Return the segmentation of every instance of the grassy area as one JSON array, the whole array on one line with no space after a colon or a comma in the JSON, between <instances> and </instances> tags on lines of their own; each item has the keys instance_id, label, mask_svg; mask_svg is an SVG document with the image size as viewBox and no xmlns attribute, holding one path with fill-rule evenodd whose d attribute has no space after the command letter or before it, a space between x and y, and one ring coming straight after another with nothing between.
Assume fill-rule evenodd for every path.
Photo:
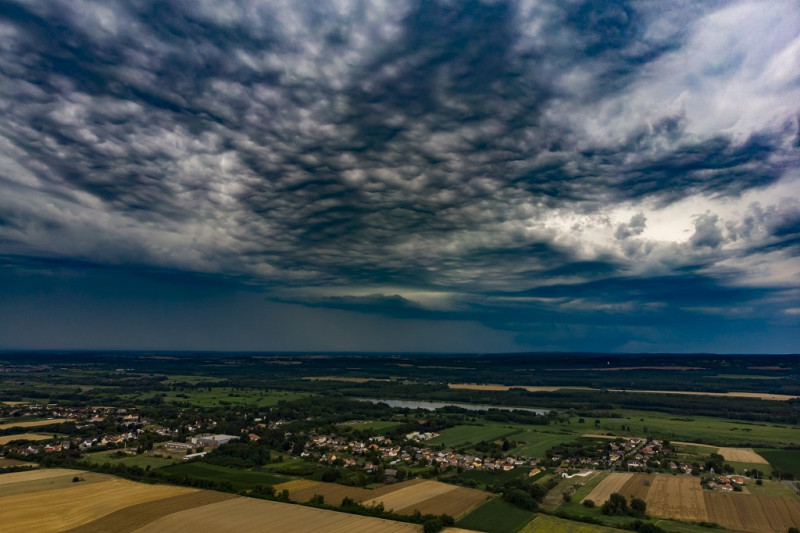
<instances>
[{"instance_id":1,"label":"grassy area","mask_svg":"<svg viewBox=\"0 0 800 533\"><path fill-rule=\"evenodd\" d=\"M567 520L547 515L539 515L519 532L521 533L610 533L624 531L614 528L606 527Z\"/></svg>"},{"instance_id":2,"label":"grassy area","mask_svg":"<svg viewBox=\"0 0 800 533\"><path fill-rule=\"evenodd\" d=\"M517 468L507 471L472 470L464 472L460 475L463 479L474 480L486 486L491 486L497 483L503 484L510 480L522 477L528 478L527 474L530 470L530 466L523 468Z\"/></svg>"},{"instance_id":3,"label":"grassy area","mask_svg":"<svg viewBox=\"0 0 800 533\"><path fill-rule=\"evenodd\" d=\"M768 477L772 469L771 469L770 465L758 463L754 463L736 462L726 461L726 463L731 465L735 470L736 473L742 475L747 475L754 470L758 470L764 474L764 477Z\"/></svg>"},{"instance_id":4,"label":"grassy area","mask_svg":"<svg viewBox=\"0 0 800 533\"><path fill-rule=\"evenodd\" d=\"M792 473L796 478L800 478L800 450L763 449L759 449L755 451L767 460L773 468L786 472Z\"/></svg>"},{"instance_id":5,"label":"grassy area","mask_svg":"<svg viewBox=\"0 0 800 533\"><path fill-rule=\"evenodd\" d=\"M523 457L536 458L542 457L546 451L554 446L567 442L572 442L578 439L578 434L572 433L560 433L544 432L540 430L532 429L513 435L513 440L519 443L510 453Z\"/></svg>"},{"instance_id":6,"label":"grassy area","mask_svg":"<svg viewBox=\"0 0 800 533\"><path fill-rule=\"evenodd\" d=\"M575 491L573 495L572 500L579 503L582 499L589 495L594 488L604 479L610 474L608 472L604 472L596 475L584 483L582 487ZM594 502L598 504L602 504L604 502Z\"/></svg>"},{"instance_id":7,"label":"grassy area","mask_svg":"<svg viewBox=\"0 0 800 533\"><path fill-rule=\"evenodd\" d=\"M611 433L622 436L640 436L651 435L655 438L693 442L697 439L701 439L706 443L722 446L734 446L752 443L767 443L778 445L800 444L800 434L797 427L776 424L747 422L699 416L685 417L666 414L640 411L620 410L621 418L601 418L597 428L593 419L586 424L583 432L599 434ZM574 423L568 426L570 430L578 429Z\"/></svg>"},{"instance_id":8,"label":"grassy area","mask_svg":"<svg viewBox=\"0 0 800 533\"><path fill-rule=\"evenodd\" d=\"M194 406L210 407L222 405L256 405L260 407L277 405L278 401L290 401L309 396L309 393L298 393L287 391L282 391L258 389L243 389L227 387L209 387L204 389L169 391L164 393L163 401L169 403L188 403ZM152 392L138 395L126 395L125 398L135 402L147 401L155 396Z\"/></svg>"},{"instance_id":9,"label":"grassy area","mask_svg":"<svg viewBox=\"0 0 800 533\"><path fill-rule=\"evenodd\" d=\"M140 455L127 455L123 457L114 457L118 450L105 451L87 454L85 458L93 463L98 464L108 463L113 465L116 464L123 464L127 466L137 466L143 468L151 467L152 468L159 468L172 465L176 461L169 459L149 456L144 454Z\"/></svg>"},{"instance_id":10,"label":"grassy area","mask_svg":"<svg viewBox=\"0 0 800 533\"><path fill-rule=\"evenodd\" d=\"M534 512L523 510L497 497L484 504L457 522L456 527L492 533L516 533L536 516Z\"/></svg>"},{"instance_id":11,"label":"grassy area","mask_svg":"<svg viewBox=\"0 0 800 533\"><path fill-rule=\"evenodd\" d=\"M400 422L386 421L377 420L379 421L362 421L348 422L338 425L339 428L351 428L361 430L373 430L379 433L389 432L404 424Z\"/></svg>"},{"instance_id":12,"label":"grassy area","mask_svg":"<svg viewBox=\"0 0 800 533\"><path fill-rule=\"evenodd\" d=\"M482 426L466 425L460 425L443 430L440 436L427 442L428 445L435 446L442 444L449 447L459 447L468 444L476 444L483 441L493 441L520 432L520 428L503 425L486 425Z\"/></svg>"},{"instance_id":13,"label":"grassy area","mask_svg":"<svg viewBox=\"0 0 800 533\"><path fill-rule=\"evenodd\" d=\"M784 483L779 481L762 480L762 485L758 485L753 481L747 481L746 486L746 490L751 494L768 496L785 497L796 498L798 494Z\"/></svg>"},{"instance_id":14,"label":"grassy area","mask_svg":"<svg viewBox=\"0 0 800 533\"><path fill-rule=\"evenodd\" d=\"M249 489L257 485L272 485L292 480L293 477L275 474L245 470L239 470L198 462L173 465L162 469L162 472L187 476L193 478L221 482L230 482L236 490Z\"/></svg>"}]
</instances>

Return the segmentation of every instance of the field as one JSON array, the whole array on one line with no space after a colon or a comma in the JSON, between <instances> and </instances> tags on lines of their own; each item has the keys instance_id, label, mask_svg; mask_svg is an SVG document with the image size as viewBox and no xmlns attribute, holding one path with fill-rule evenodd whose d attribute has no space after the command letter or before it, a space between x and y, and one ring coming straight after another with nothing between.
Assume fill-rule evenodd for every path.
<instances>
[{"instance_id":1,"label":"field","mask_svg":"<svg viewBox=\"0 0 800 533\"><path fill-rule=\"evenodd\" d=\"M753 398L776 401L787 401L798 397L794 395L790 395L752 392L707 392L685 391L653 390L623 389L606 389L612 392L685 395L729 397L749 398ZM448 383L448 387L452 389L490 391L507 391L512 388L523 389L529 392L551 392L565 390L601 390L588 387L574 386L531 386L490 384ZM652 367L637 367L632 369L646 369Z\"/></svg>"},{"instance_id":2,"label":"field","mask_svg":"<svg viewBox=\"0 0 800 533\"><path fill-rule=\"evenodd\" d=\"M360 430L373 430L379 433L389 432L403 424L401 422L383 421L377 420L379 421L355 421L339 424L339 427L351 427Z\"/></svg>"},{"instance_id":3,"label":"field","mask_svg":"<svg viewBox=\"0 0 800 533\"><path fill-rule=\"evenodd\" d=\"M684 476L657 475L651 484L645 499L647 506L647 513L654 516L683 520L700 521L707 521L708 517L704 495L699 478Z\"/></svg>"},{"instance_id":4,"label":"field","mask_svg":"<svg viewBox=\"0 0 800 533\"><path fill-rule=\"evenodd\" d=\"M567 442L572 442L578 439L578 435L570 433L561 433L543 432L539 430L528 430L515 434L510 438L520 444L509 453L523 457L536 458L542 457L547 450L554 446Z\"/></svg>"},{"instance_id":5,"label":"field","mask_svg":"<svg viewBox=\"0 0 800 533\"><path fill-rule=\"evenodd\" d=\"M75 470L51 469L0 475L0 506L3 510L2 532L6 533L49 532L94 533L109 531L117 533L179 531L225 532L234 530L273 531L296 533L314 530L327 531L407 533L422 531L419 525L391 521L287 504L241 497L231 494L162 485L149 485ZM50 481L70 478L68 485L49 485ZM77 475L88 480L75 483L70 480ZM29 490L16 491L19 486Z\"/></svg>"},{"instance_id":6,"label":"field","mask_svg":"<svg viewBox=\"0 0 800 533\"><path fill-rule=\"evenodd\" d=\"M205 463L184 463L166 467L162 471L166 473L185 475L198 479L222 482L230 482L235 490L250 489L257 485L273 485L292 480L292 477L269 473L234 469Z\"/></svg>"},{"instance_id":7,"label":"field","mask_svg":"<svg viewBox=\"0 0 800 533\"><path fill-rule=\"evenodd\" d=\"M458 527L493 533L514 533L518 531L535 517L536 513L521 509L497 497L479 507L456 523Z\"/></svg>"},{"instance_id":8,"label":"field","mask_svg":"<svg viewBox=\"0 0 800 533\"><path fill-rule=\"evenodd\" d=\"M282 391L258 389L244 389L228 387L217 387L209 386L210 389L189 389L182 391L170 391L165 393L164 401L172 403L188 403L194 406L209 407L223 405L256 405L260 407L273 406L282 400L289 401L312 395L308 393L296 393L288 391ZM135 402L152 398L152 393L134 395L124 395L125 398Z\"/></svg>"},{"instance_id":9,"label":"field","mask_svg":"<svg viewBox=\"0 0 800 533\"><path fill-rule=\"evenodd\" d=\"M768 461L773 468L794 474L796 479L800 477L800 450L759 449L758 453Z\"/></svg>"},{"instance_id":10,"label":"field","mask_svg":"<svg viewBox=\"0 0 800 533\"><path fill-rule=\"evenodd\" d=\"M674 442L683 441L690 444L697 439L702 439L705 443L720 446L735 446L742 443L762 442L777 446L784 446L792 444L800 444L800 434L797 427L767 423L755 423L700 416L682 417L667 414L630 410L618 410L623 418L599 418L600 422L598 427L590 426L592 430L585 432L601 435L605 433L623 436L634 436L651 435L655 438L669 439ZM621 429L623 425L631 427L630 431Z\"/></svg>"},{"instance_id":11,"label":"field","mask_svg":"<svg viewBox=\"0 0 800 533\"><path fill-rule=\"evenodd\" d=\"M748 463L769 465L768 461L761 456L752 449L750 448L736 448L724 447L718 449L717 453L723 456L726 461Z\"/></svg>"},{"instance_id":12,"label":"field","mask_svg":"<svg viewBox=\"0 0 800 533\"><path fill-rule=\"evenodd\" d=\"M522 528L519 533L611 533L624 531L618 529L571 521L562 519L547 515L539 515L532 521Z\"/></svg>"},{"instance_id":13,"label":"field","mask_svg":"<svg viewBox=\"0 0 800 533\"><path fill-rule=\"evenodd\" d=\"M24 466L38 466L38 465L24 461L14 459L10 459L2 457L0 457L0 469L9 467Z\"/></svg>"},{"instance_id":14,"label":"field","mask_svg":"<svg viewBox=\"0 0 800 533\"><path fill-rule=\"evenodd\" d=\"M376 492L387 489L384 493L363 501L363 505L383 504L386 509L402 514L412 514L416 511L426 514L448 514L457 519L462 517L486 501L490 494L482 491L447 484L434 481L415 480L378 489Z\"/></svg>"},{"instance_id":15,"label":"field","mask_svg":"<svg viewBox=\"0 0 800 533\"><path fill-rule=\"evenodd\" d=\"M3 430L16 427L24 428L45 426L64 423L65 422L73 421L69 419L53 419L49 420L37 420L21 421L17 422L13 421L0 423L0 430Z\"/></svg>"},{"instance_id":16,"label":"field","mask_svg":"<svg viewBox=\"0 0 800 533\"><path fill-rule=\"evenodd\" d=\"M95 453L86 454L84 458L89 461L96 464L108 463L112 465L117 464L123 464L127 466L138 466L142 468L149 466L152 468L158 468L168 466L176 462L170 459L155 457L144 454L138 455L127 455L123 457L114 457L118 450L109 450Z\"/></svg>"},{"instance_id":17,"label":"field","mask_svg":"<svg viewBox=\"0 0 800 533\"><path fill-rule=\"evenodd\" d=\"M138 533L160 533L166 531L202 531L206 532L241 531L272 531L286 533L304 533L310 531L368 532L379 531L387 533L409 533L422 531L419 525L391 521L275 502L245 498L237 498L174 513L156 520L134 531Z\"/></svg>"},{"instance_id":18,"label":"field","mask_svg":"<svg viewBox=\"0 0 800 533\"><path fill-rule=\"evenodd\" d=\"M583 500L593 500L596 505L600 505L610 498L611 493L620 493L627 482L633 478L633 474L629 473L611 473L596 486Z\"/></svg>"},{"instance_id":19,"label":"field","mask_svg":"<svg viewBox=\"0 0 800 533\"><path fill-rule=\"evenodd\" d=\"M530 470L530 467L524 468L518 468L520 467L507 471L485 470L472 470L466 471L461 474L461 478L468 480L474 480L487 486L491 486L497 483L501 484L524 475Z\"/></svg>"},{"instance_id":20,"label":"field","mask_svg":"<svg viewBox=\"0 0 800 533\"><path fill-rule=\"evenodd\" d=\"M8 444L10 442L17 440L41 441L54 438L52 434L30 433L24 433L26 434L8 435L0 436L0 445Z\"/></svg>"},{"instance_id":21,"label":"field","mask_svg":"<svg viewBox=\"0 0 800 533\"><path fill-rule=\"evenodd\" d=\"M432 446L436 446L443 444L450 447L458 447L470 444L476 444L483 441L492 441L497 440L505 436L518 432L519 428L495 425L476 426L468 425L459 425L442 431L439 437L427 441L427 445Z\"/></svg>"},{"instance_id":22,"label":"field","mask_svg":"<svg viewBox=\"0 0 800 533\"><path fill-rule=\"evenodd\" d=\"M744 493L756 495L778 497L797 498L798 494L786 484L780 481L762 480L762 485L758 485L752 481L748 481L744 489Z\"/></svg>"},{"instance_id":23,"label":"field","mask_svg":"<svg viewBox=\"0 0 800 533\"><path fill-rule=\"evenodd\" d=\"M374 496L373 491L358 487L354 487L302 479L278 484L273 486L278 493L284 490L288 490L290 499L293 501L302 503L310 501L314 495L319 495L324 496L324 503L339 506L344 498L347 497L359 502L363 501Z\"/></svg>"},{"instance_id":24,"label":"field","mask_svg":"<svg viewBox=\"0 0 800 533\"><path fill-rule=\"evenodd\" d=\"M189 493L198 492L191 489L159 485L154 486L136 483L120 479L112 479L93 483L73 483L70 487L0 496L0 506L3 510L3 532L54 531L63 531L87 523L114 512L121 508ZM3 485L13 486L15 480L23 482L32 480L30 475L24 476L19 474L49 474L53 477L63 477L64 470L41 471L14 473L1 476Z\"/></svg>"},{"instance_id":25,"label":"field","mask_svg":"<svg viewBox=\"0 0 800 533\"><path fill-rule=\"evenodd\" d=\"M714 492L706 492L705 497L708 514L708 519L730 529L757 533L762 532L784 533L789 527L800 526L800 499L780 498L739 494L726 494Z\"/></svg>"}]
</instances>

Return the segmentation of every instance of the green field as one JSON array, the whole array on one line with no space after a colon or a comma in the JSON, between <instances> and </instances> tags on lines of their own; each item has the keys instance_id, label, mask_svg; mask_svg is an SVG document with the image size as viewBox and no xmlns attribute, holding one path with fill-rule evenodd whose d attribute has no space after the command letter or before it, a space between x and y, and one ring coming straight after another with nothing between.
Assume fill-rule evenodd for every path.
<instances>
[{"instance_id":1,"label":"green field","mask_svg":"<svg viewBox=\"0 0 800 533\"><path fill-rule=\"evenodd\" d=\"M399 422L376 420L378 421L364 421L348 422L338 425L339 428L351 428L361 430L372 430L378 433L387 433L404 424Z\"/></svg>"},{"instance_id":2,"label":"green field","mask_svg":"<svg viewBox=\"0 0 800 533\"><path fill-rule=\"evenodd\" d=\"M527 473L530 471L531 467L519 467L512 470L506 471L472 470L464 472L459 477L468 480L474 480L487 486L490 487L496 483L504 484L508 481L521 477L528 479Z\"/></svg>"},{"instance_id":3,"label":"green field","mask_svg":"<svg viewBox=\"0 0 800 533\"><path fill-rule=\"evenodd\" d=\"M794 498L798 497L797 493L784 483L780 481L762 480L762 485L758 485L753 481L748 480L746 484L746 490L751 494L768 496L785 497Z\"/></svg>"},{"instance_id":4,"label":"green field","mask_svg":"<svg viewBox=\"0 0 800 533\"><path fill-rule=\"evenodd\" d=\"M457 522L457 527L492 533L514 533L518 531L535 517L536 513L521 509L497 497L484 504Z\"/></svg>"},{"instance_id":5,"label":"green field","mask_svg":"<svg viewBox=\"0 0 800 533\"><path fill-rule=\"evenodd\" d=\"M520 444L509 453L523 457L534 458L542 457L546 451L556 445L577 440L580 435L573 433L559 433L545 432L535 429L530 429L517 434L513 435L512 439Z\"/></svg>"},{"instance_id":6,"label":"green field","mask_svg":"<svg viewBox=\"0 0 800 533\"><path fill-rule=\"evenodd\" d=\"M230 482L236 490L250 489L257 485L272 485L292 480L293 477L256 471L238 470L210 464L196 462L173 465L162 469L164 473L183 475L197 479L220 482Z\"/></svg>"},{"instance_id":7,"label":"green field","mask_svg":"<svg viewBox=\"0 0 800 533\"><path fill-rule=\"evenodd\" d=\"M137 466L143 468L151 467L152 468L159 468L175 464L175 461L169 459L149 456L144 454L140 455L129 455L122 457L115 457L113 456L118 450L105 451L87 454L84 458L92 463L99 464L108 463L112 465L117 464L123 464L127 466Z\"/></svg>"},{"instance_id":8,"label":"green field","mask_svg":"<svg viewBox=\"0 0 800 533\"><path fill-rule=\"evenodd\" d=\"M427 442L428 445L435 446L442 444L449 447L458 447L470 444L476 444L483 441L493 441L519 432L522 428L516 427L493 425L478 426L470 425L460 425L443 430L440 436Z\"/></svg>"},{"instance_id":9,"label":"green field","mask_svg":"<svg viewBox=\"0 0 800 533\"><path fill-rule=\"evenodd\" d=\"M721 446L734 446L753 443L766 443L783 446L800 443L800 428L776 424L747 422L699 416L686 417L652 412L620 410L621 418L600 418L599 426L595 428L594 419L587 419L583 433L604 434L609 433L622 436L645 436L650 435L655 438L691 442L701 439L706 443ZM572 430L579 430L574 423L567 427ZM622 429L623 425L632 429Z\"/></svg>"},{"instance_id":10,"label":"green field","mask_svg":"<svg viewBox=\"0 0 800 533\"><path fill-rule=\"evenodd\" d=\"M539 515L519 532L521 533L610 533L624 531L619 529L589 524L562 519L547 515Z\"/></svg>"},{"instance_id":11,"label":"green field","mask_svg":"<svg viewBox=\"0 0 800 533\"><path fill-rule=\"evenodd\" d=\"M756 452L766 459L773 468L786 472L792 473L796 479L800 479L800 450L763 449L757 449Z\"/></svg>"},{"instance_id":12,"label":"green field","mask_svg":"<svg viewBox=\"0 0 800 533\"><path fill-rule=\"evenodd\" d=\"M308 393L297 393L286 391L255 389L244 389L225 387L211 387L202 389L192 389L164 392L163 401L169 403L188 403L193 406L210 407L224 405L255 405L261 407L277 405L278 401L291 401L312 395ZM155 394L151 393L136 395L124 395L125 398L135 402L139 402L152 399Z\"/></svg>"}]
</instances>

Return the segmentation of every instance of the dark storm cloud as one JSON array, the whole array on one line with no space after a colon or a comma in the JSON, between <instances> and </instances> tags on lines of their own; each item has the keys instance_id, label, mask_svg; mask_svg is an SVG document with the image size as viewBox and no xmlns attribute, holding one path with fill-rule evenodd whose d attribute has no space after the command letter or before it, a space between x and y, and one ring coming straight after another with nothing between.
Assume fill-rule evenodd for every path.
<instances>
[{"instance_id":1,"label":"dark storm cloud","mask_svg":"<svg viewBox=\"0 0 800 533\"><path fill-rule=\"evenodd\" d=\"M796 246L797 205L768 198L736 220L707 205L685 216L691 229L680 243L661 237L653 211L698 198L731 200L778 184L799 164L796 90L774 81L774 102L795 104L791 113L736 129L706 126L691 106L679 103L689 93L701 100L718 91L712 83L734 83L746 60L738 50L692 70L681 81L671 68L693 54L695 43L728 12L718 3L568 2L253 2L244 0L220 2L4 2L0 10L0 251L8 255L203 274L262 286L272 300L403 317L476 320L518 332L551 311L565 318L580 308L601 317L615 296L592 288L605 280L631 280L617 288L641 306L653 302L637 287L658 281L651 273L701 267L715 301L750 298L718 271L717 263L734 260L743 272L769 252L785 262ZM778 27L758 61L780 58L795 35ZM715 120L727 124L748 123L721 102ZM546 290L559 292L562 302L519 303ZM533 313L519 323L507 314L519 304ZM784 84L781 64L764 73ZM663 104L647 100L675 85ZM783 6L788 25L799 13Z\"/></svg>"}]
</instances>

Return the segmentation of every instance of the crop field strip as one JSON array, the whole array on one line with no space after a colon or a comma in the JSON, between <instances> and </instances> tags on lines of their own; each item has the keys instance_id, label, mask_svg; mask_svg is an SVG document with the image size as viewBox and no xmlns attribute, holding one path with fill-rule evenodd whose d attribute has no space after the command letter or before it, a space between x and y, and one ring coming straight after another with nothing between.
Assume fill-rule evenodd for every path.
<instances>
[{"instance_id":1,"label":"crop field strip","mask_svg":"<svg viewBox=\"0 0 800 533\"><path fill-rule=\"evenodd\" d=\"M491 494L479 490L463 487L455 487L454 490L449 491L427 499L423 501L405 508L395 509L395 511L401 514L413 514L416 510L423 514L448 514L458 520L487 501Z\"/></svg>"},{"instance_id":2,"label":"crop field strip","mask_svg":"<svg viewBox=\"0 0 800 533\"><path fill-rule=\"evenodd\" d=\"M610 498L611 493L620 493L625 484L633 478L633 474L629 473L611 473L594 488L584 500L591 500L600 505Z\"/></svg>"},{"instance_id":3,"label":"crop field strip","mask_svg":"<svg viewBox=\"0 0 800 533\"><path fill-rule=\"evenodd\" d=\"M619 529L591 524L587 524L563 519L547 515L540 514L519 531L519 533L612 533L625 531Z\"/></svg>"},{"instance_id":4,"label":"crop field strip","mask_svg":"<svg viewBox=\"0 0 800 533\"><path fill-rule=\"evenodd\" d=\"M197 492L197 490L163 485L146 485L118 479L93 483L75 483L71 487L0 497L0 506L3 510L3 533L35 531L41 533L52 531L64 531L95 520L125 507L187 493Z\"/></svg>"},{"instance_id":5,"label":"crop field strip","mask_svg":"<svg viewBox=\"0 0 800 533\"><path fill-rule=\"evenodd\" d=\"M66 533L100 533L112 531L116 533L129 533L155 520L173 513L231 499L239 497L231 494L202 490L129 506L118 510L92 521L70 529Z\"/></svg>"},{"instance_id":6,"label":"crop field strip","mask_svg":"<svg viewBox=\"0 0 800 533\"><path fill-rule=\"evenodd\" d=\"M324 531L328 533L365 533L377 531L384 533L417 533L421 531L420 525L392 521L276 502L246 498L233 499L173 513L155 520L135 530L136 533L161 533L165 531L187 531L224 532L240 530L259 532L304 533L310 531Z\"/></svg>"},{"instance_id":7,"label":"crop field strip","mask_svg":"<svg viewBox=\"0 0 800 533\"><path fill-rule=\"evenodd\" d=\"M8 485L21 482L38 480L70 475L71 476L79 475L84 473L84 471L71 469L53 468L55 469L45 469L11 473L0 476L0 486L4 485Z\"/></svg>"},{"instance_id":8,"label":"crop field strip","mask_svg":"<svg viewBox=\"0 0 800 533\"><path fill-rule=\"evenodd\" d=\"M39 493L43 491L76 487L77 485L74 481L76 474L66 474L45 478L35 479L8 484L0 485L0 498L10 496L21 494ZM116 479L112 476L98 473L85 472L76 475L81 479L79 484L83 486L93 483L104 482ZM10 475L5 473L3 476Z\"/></svg>"},{"instance_id":9,"label":"crop field strip","mask_svg":"<svg viewBox=\"0 0 800 533\"><path fill-rule=\"evenodd\" d=\"M359 487L346 486L333 483L320 482L309 480L295 480L273 486L278 494L284 490L289 490L289 498L293 501L304 503L309 501L316 495L324 496L324 503L339 506L345 497L352 499L359 502L374 497L374 492L370 490Z\"/></svg>"},{"instance_id":10,"label":"crop field strip","mask_svg":"<svg viewBox=\"0 0 800 533\"><path fill-rule=\"evenodd\" d=\"M757 453L751 448L736 448L724 447L718 449L717 453L723 456L726 461L733 462L754 463L768 465L768 461Z\"/></svg>"},{"instance_id":11,"label":"crop field strip","mask_svg":"<svg viewBox=\"0 0 800 533\"><path fill-rule=\"evenodd\" d=\"M14 421L0 423L0 430L3 430L13 428L24 428L45 426L59 424L74 421L73 419L53 419L51 420L20 421L22 422Z\"/></svg>"},{"instance_id":12,"label":"crop field strip","mask_svg":"<svg viewBox=\"0 0 800 533\"><path fill-rule=\"evenodd\" d=\"M7 435L0 436L0 445L4 445L16 440L41 441L50 439L54 438L52 434L28 433L21 433L23 434Z\"/></svg>"},{"instance_id":13,"label":"crop field strip","mask_svg":"<svg viewBox=\"0 0 800 533\"><path fill-rule=\"evenodd\" d=\"M709 521L703 492L699 478L687 476L657 475L651 484L645 499L647 504L648 514L658 517L694 521Z\"/></svg>"},{"instance_id":14,"label":"crop field strip","mask_svg":"<svg viewBox=\"0 0 800 533\"><path fill-rule=\"evenodd\" d=\"M705 497L709 520L731 529L756 533L765 532L783 533L790 527L800 526L800 500L793 498L787 498L738 494L728 494L713 492L705 492Z\"/></svg>"}]
</instances>

